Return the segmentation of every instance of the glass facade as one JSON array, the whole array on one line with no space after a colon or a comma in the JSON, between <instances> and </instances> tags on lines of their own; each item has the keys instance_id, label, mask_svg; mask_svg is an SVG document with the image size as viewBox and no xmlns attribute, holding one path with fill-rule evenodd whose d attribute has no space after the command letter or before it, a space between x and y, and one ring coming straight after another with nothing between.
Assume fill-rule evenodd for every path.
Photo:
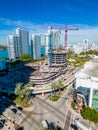
<instances>
[{"instance_id":1,"label":"glass facade","mask_svg":"<svg viewBox=\"0 0 98 130\"><path fill-rule=\"evenodd\" d=\"M98 89L93 89L92 102L92 108L98 108Z\"/></svg>"}]
</instances>

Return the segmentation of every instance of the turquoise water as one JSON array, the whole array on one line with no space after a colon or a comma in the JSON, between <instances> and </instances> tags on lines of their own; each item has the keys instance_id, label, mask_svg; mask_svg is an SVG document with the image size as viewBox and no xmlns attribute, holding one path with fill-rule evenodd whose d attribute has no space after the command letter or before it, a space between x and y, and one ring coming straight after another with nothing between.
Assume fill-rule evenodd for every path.
<instances>
[{"instance_id":1,"label":"turquoise water","mask_svg":"<svg viewBox=\"0 0 98 130\"><path fill-rule=\"evenodd\" d=\"M0 58L8 58L8 50L0 50ZM45 47L41 47L41 54L45 55Z\"/></svg>"},{"instance_id":2,"label":"turquoise water","mask_svg":"<svg viewBox=\"0 0 98 130\"><path fill-rule=\"evenodd\" d=\"M8 50L0 50L0 58L8 58Z\"/></svg>"}]
</instances>

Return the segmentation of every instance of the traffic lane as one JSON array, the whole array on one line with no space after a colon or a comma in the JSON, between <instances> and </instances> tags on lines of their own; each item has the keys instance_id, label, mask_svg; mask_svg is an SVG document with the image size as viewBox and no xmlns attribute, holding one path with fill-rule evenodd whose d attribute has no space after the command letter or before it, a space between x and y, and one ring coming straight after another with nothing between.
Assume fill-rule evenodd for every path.
<instances>
[{"instance_id":1,"label":"traffic lane","mask_svg":"<svg viewBox=\"0 0 98 130\"><path fill-rule=\"evenodd\" d=\"M68 110L65 123L64 130L69 130L70 126L71 114L72 113Z\"/></svg>"}]
</instances>

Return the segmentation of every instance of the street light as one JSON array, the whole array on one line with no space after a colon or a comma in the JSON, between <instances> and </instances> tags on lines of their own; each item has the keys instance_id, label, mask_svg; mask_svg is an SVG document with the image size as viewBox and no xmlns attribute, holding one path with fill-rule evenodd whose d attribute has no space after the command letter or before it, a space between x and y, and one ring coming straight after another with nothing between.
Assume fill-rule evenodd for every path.
<instances>
[{"instance_id":1,"label":"street light","mask_svg":"<svg viewBox=\"0 0 98 130\"><path fill-rule=\"evenodd\" d=\"M58 130L58 127L59 121L57 121L56 126L56 130Z\"/></svg>"}]
</instances>

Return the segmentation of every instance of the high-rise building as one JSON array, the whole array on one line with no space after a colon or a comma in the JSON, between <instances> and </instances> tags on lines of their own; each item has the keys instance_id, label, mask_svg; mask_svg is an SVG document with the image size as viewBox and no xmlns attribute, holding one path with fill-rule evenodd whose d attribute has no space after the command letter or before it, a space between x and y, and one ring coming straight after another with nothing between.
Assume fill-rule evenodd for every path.
<instances>
[{"instance_id":1,"label":"high-rise building","mask_svg":"<svg viewBox=\"0 0 98 130\"><path fill-rule=\"evenodd\" d=\"M41 36L37 34L33 35L32 34L31 41L31 54L34 59L39 59L41 56Z\"/></svg>"},{"instance_id":2,"label":"high-rise building","mask_svg":"<svg viewBox=\"0 0 98 130\"><path fill-rule=\"evenodd\" d=\"M46 52L45 50L46 55L48 55L48 52L53 49L59 49L60 36L59 35L60 32L57 30L48 30L48 31L45 35L45 40L46 50L45 48Z\"/></svg>"},{"instance_id":3,"label":"high-rise building","mask_svg":"<svg viewBox=\"0 0 98 130\"><path fill-rule=\"evenodd\" d=\"M19 28L18 27L15 31L15 34L13 35L9 35L8 38L8 42L7 40L8 45L9 59L16 59L16 57L18 57L22 54L29 54L29 33L28 32L23 30Z\"/></svg>"},{"instance_id":4,"label":"high-rise building","mask_svg":"<svg viewBox=\"0 0 98 130\"><path fill-rule=\"evenodd\" d=\"M26 31L19 28L18 27L15 31L15 33L19 38L18 49L19 47L19 55L24 54L29 54L29 33Z\"/></svg>"},{"instance_id":5,"label":"high-rise building","mask_svg":"<svg viewBox=\"0 0 98 130\"><path fill-rule=\"evenodd\" d=\"M15 59L19 56L18 49L18 37L15 35L9 35L7 40L8 48L9 59Z\"/></svg>"}]
</instances>

